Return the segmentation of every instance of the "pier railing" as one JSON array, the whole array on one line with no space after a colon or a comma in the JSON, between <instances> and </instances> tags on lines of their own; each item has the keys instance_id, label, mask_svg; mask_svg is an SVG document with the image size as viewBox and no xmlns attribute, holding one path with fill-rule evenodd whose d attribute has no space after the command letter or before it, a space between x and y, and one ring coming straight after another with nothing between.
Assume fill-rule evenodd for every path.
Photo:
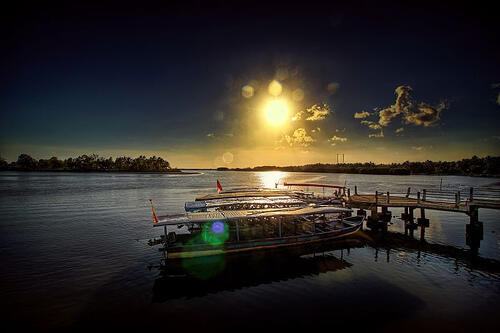
<instances>
[{"instance_id":1,"label":"pier railing","mask_svg":"<svg viewBox=\"0 0 500 333\"><path fill-rule=\"evenodd\" d=\"M413 190L409 186L405 192L401 190L396 192L386 191L375 191L375 193L359 193L356 185L352 194L350 188L347 189L345 197L346 201L351 201L368 200L372 202L376 205L390 205L395 200L402 204L402 200L410 203L419 205L434 204L447 204L443 208L451 209L450 205L453 205L455 209L461 208L466 211L469 205L490 208L496 208L500 209L500 189L492 188L486 188L458 187L455 189L435 189L433 188L429 189Z\"/></svg>"},{"instance_id":2,"label":"pier railing","mask_svg":"<svg viewBox=\"0 0 500 333\"><path fill-rule=\"evenodd\" d=\"M377 190L371 193L360 193L357 186L352 187L320 184L283 183L287 188L299 188L304 189L309 192L314 196L320 198L338 198L348 202L370 203L374 205L389 206L405 206L405 204L426 208L430 208L454 211L468 212L470 206L500 209L500 189L495 187L487 186L479 187L475 188L463 186L443 187L442 185L426 188L414 188L410 187L394 191L381 191Z\"/></svg>"}]
</instances>

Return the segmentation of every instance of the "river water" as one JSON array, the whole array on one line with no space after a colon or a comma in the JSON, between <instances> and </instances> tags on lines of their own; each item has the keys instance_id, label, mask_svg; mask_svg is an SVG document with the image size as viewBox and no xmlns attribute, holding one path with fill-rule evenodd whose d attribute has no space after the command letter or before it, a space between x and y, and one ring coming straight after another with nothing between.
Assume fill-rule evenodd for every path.
<instances>
[{"instance_id":1,"label":"river water","mask_svg":"<svg viewBox=\"0 0 500 333\"><path fill-rule=\"evenodd\" d=\"M391 331L491 329L496 327L500 305L500 274L496 260L500 260L500 211L481 209L478 217L484 224L484 239L479 250L480 257L493 259L492 265L476 265L460 256L433 250L418 251L403 244L394 248L368 246L346 249L338 248L294 258L243 258L228 262L209 278L162 273L157 267L162 255L146 241L162 232L152 228L149 199L153 198L159 214L183 212L184 203L200 194L215 192L217 178L226 187L259 186L273 187L276 181L357 185L359 192L372 193L376 191L405 192L407 188L418 189L498 186L499 179L446 176L392 176L267 172L232 172L203 171L196 175L137 174L129 173L28 173L0 172L0 256L2 267L0 282L3 327L36 328L44 330L87 329L91 327L122 328L148 328L220 331L253 329L314 328L327 324L333 327L368 328L372 330ZM430 226L426 232L427 243L465 250L465 226L468 221L467 215L427 210ZM394 217L388 231L400 233L404 230L401 220ZM401 210L393 209L393 216L400 216Z\"/></svg>"}]
</instances>

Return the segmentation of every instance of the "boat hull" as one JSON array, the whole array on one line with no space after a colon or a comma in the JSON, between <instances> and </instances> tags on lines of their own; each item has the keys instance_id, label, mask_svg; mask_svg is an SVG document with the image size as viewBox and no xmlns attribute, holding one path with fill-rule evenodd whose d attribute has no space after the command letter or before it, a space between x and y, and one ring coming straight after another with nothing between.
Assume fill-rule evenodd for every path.
<instances>
[{"instance_id":1,"label":"boat hull","mask_svg":"<svg viewBox=\"0 0 500 333\"><path fill-rule=\"evenodd\" d=\"M285 249L289 249L299 247L308 247L322 243L351 237L361 229L362 223L360 224L333 231L311 234L287 237L266 239L234 243L229 243L219 246L204 245L175 247L167 248L167 260L173 260L222 255L232 255L248 253L259 251L264 251Z\"/></svg>"}]
</instances>

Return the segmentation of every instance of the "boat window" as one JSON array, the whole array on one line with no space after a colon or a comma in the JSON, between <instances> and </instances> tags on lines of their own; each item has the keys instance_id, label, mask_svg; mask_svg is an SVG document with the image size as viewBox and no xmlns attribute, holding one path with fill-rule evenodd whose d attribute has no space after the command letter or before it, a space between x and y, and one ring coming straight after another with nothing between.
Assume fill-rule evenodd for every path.
<instances>
[{"instance_id":1,"label":"boat window","mask_svg":"<svg viewBox=\"0 0 500 333\"><path fill-rule=\"evenodd\" d=\"M288 217L284 217L282 221L282 236L284 237L288 236L292 236L296 234L296 226L294 222L294 218Z\"/></svg>"},{"instance_id":2,"label":"boat window","mask_svg":"<svg viewBox=\"0 0 500 333\"><path fill-rule=\"evenodd\" d=\"M279 237L279 219L275 217L269 217L271 218L267 218L264 224L264 238L272 238Z\"/></svg>"},{"instance_id":3,"label":"boat window","mask_svg":"<svg viewBox=\"0 0 500 333\"><path fill-rule=\"evenodd\" d=\"M313 223L303 219L299 219L296 223L296 234L300 235L305 234L310 234L314 232L313 225Z\"/></svg>"},{"instance_id":4,"label":"boat window","mask_svg":"<svg viewBox=\"0 0 500 333\"><path fill-rule=\"evenodd\" d=\"M245 241L262 239L267 238L278 237L279 233L278 220L275 218L252 218L239 221L240 241Z\"/></svg>"},{"instance_id":5,"label":"boat window","mask_svg":"<svg viewBox=\"0 0 500 333\"><path fill-rule=\"evenodd\" d=\"M237 242L237 234L236 221L229 221L227 223L229 230L229 236L226 242ZM240 224L237 226L240 227Z\"/></svg>"}]
</instances>

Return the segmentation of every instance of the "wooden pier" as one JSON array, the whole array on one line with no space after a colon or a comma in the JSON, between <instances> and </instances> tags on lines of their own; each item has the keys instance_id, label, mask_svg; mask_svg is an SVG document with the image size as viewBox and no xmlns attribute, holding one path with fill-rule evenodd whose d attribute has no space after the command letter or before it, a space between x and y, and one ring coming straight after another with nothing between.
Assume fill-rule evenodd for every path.
<instances>
[{"instance_id":1,"label":"wooden pier","mask_svg":"<svg viewBox=\"0 0 500 333\"><path fill-rule=\"evenodd\" d=\"M479 208L500 209L500 188L460 188L456 190L437 188L428 189L412 192L410 187L405 193L394 193L379 191L372 193L358 193L357 185L352 189L347 187L326 185L308 184L288 184L284 185L298 185L304 187L323 187L323 197L325 197L325 188L335 187L334 197L339 198L347 208L358 209L357 214L367 216L367 211L371 212L367 217L367 227L373 230L387 230L387 226L393 217L390 208L404 208L401 218L405 224L405 233L413 237L416 229L420 226L420 239L424 241L425 229L431 225L425 214L426 209L452 212L465 214L469 216L469 224L465 225L466 235L466 243L473 251L477 251L483 236L483 223L479 221ZM414 209L420 210L420 217L415 219Z\"/></svg>"},{"instance_id":2,"label":"wooden pier","mask_svg":"<svg viewBox=\"0 0 500 333\"><path fill-rule=\"evenodd\" d=\"M367 226L372 229L378 229L387 230L387 223L391 222L392 212L388 209L392 207L399 208L404 208L404 213L401 214L401 218L405 223L405 233L413 237L414 230L420 227L420 236L423 241L425 234L425 228L430 226L429 220L425 216L425 209L463 213L469 216L470 222L466 226L466 242L475 252L479 248L480 242L483 238L483 223L479 221L479 208L500 209L500 192L480 193L479 198L474 196L474 189L470 188L464 199L460 191L452 192L448 191L426 190L419 191L412 195L410 187L406 194L392 194L389 192L381 192L377 191L373 194L358 194L357 186L355 186L352 196L350 188L342 193L342 199L346 207L357 208L359 215L366 215L366 210L370 211L367 222ZM414 212L415 208L420 210L420 217L416 219L415 224ZM381 210L379 213L379 206Z\"/></svg>"}]
</instances>

